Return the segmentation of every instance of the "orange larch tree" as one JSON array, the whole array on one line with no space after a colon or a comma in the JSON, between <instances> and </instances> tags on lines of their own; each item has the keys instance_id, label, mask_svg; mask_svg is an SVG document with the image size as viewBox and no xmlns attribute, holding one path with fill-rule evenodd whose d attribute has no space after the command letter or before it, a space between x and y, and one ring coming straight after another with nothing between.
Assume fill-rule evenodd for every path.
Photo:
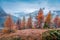
<instances>
[{"instance_id":1,"label":"orange larch tree","mask_svg":"<svg viewBox=\"0 0 60 40\"><path fill-rule=\"evenodd\" d=\"M60 17L58 20L58 28L60 28Z\"/></svg>"},{"instance_id":2,"label":"orange larch tree","mask_svg":"<svg viewBox=\"0 0 60 40\"><path fill-rule=\"evenodd\" d=\"M45 20L44 28L50 28L51 24L51 18L52 20L51 11L49 11L47 16Z\"/></svg>"},{"instance_id":3,"label":"orange larch tree","mask_svg":"<svg viewBox=\"0 0 60 40\"><path fill-rule=\"evenodd\" d=\"M19 17L16 23L17 29L20 30L21 28L21 19Z\"/></svg>"},{"instance_id":4,"label":"orange larch tree","mask_svg":"<svg viewBox=\"0 0 60 40\"><path fill-rule=\"evenodd\" d=\"M12 29L14 25L14 23L10 15L8 17L7 15L6 21L4 23L5 28L3 29L5 33L6 30L6 32L10 32L14 29Z\"/></svg>"},{"instance_id":5,"label":"orange larch tree","mask_svg":"<svg viewBox=\"0 0 60 40\"><path fill-rule=\"evenodd\" d=\"M23 20L21 22L21 28L24 29L25 29L25 23L26 25L25 20L25 16L23 16Z\"/></svg>"},{"instance_id":6,"label":"orange larch tree","mask_svg":"<svg viewBox=\"0 0 60 40\"><path fill-rule=\"evenodd\" d=\"M38 28L42 28L43 25L41 24L44 22L44 18L43 11L44 10L40 9L37 16Z\"/></svg>"},{"instance_id":7,"label":"orange larch tree","mask_svg":"<svg viewBox=\"0 0 60 40\"><path fill-rule=\"evenodd\" d=\"M58 28L59 16L57 15L54 19L54 24L55 28Z\"/></svg>"},{"instance_id":8,"label":"orange larch tree","mask_svg":"<svg viewBox=\"0 0 60 40\"><path fill-rule=\"evenodd\" d=\"M45 20L45 22L50 23L51 21L51 12L50 10Z\"/></svg>"},{"instance_id":9,"label":"orange larch tree","mask_svg":"<svg viewBox=\"0 0 60 40\"><path fill-rule=\"evenodd\" d=\"M32 28L32 19L31 14L27 21L27 28Z\"/></svg>"}]
</instances>

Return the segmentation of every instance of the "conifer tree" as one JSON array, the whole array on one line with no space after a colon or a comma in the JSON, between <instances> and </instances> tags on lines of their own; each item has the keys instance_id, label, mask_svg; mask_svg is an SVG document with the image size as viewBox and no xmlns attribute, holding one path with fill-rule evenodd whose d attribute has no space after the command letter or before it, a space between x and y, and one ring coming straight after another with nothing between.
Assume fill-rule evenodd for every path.
<instances>
[{"instance_id":1,"label":"conifer tree","mask_svg":"<svg viewBox=\"0 0 60 40\"><path fill-rule=\"evenodd\" d=\"M3 30L4 33L12 32L13 29L12 28L14 24L14 23L10 15L8 15L4 23L4 27L5 26Z\"/></svg>"},{"instance_id":2,"label":"conifer tree","mask_svg":"<svg viewBox=\"0 0 60 40\"><path fill-rule=\"evenodd\" d=\"M43 11L44 10L40 9L37 16L38 26L38 28L42 28L42 23L44 22L44 18Z\"/></svg>"},{"instance_id":3,"label":"conifer tree","mask_svg":"<svg viewBox=\"0 0 60 40\"><path fill-rule=\"evenodd\" d=\"M18 18L18 19L16 23L17 29L20 30L21 28L21 19Z\"/></svg>"},{"instance_id":4,"label":"conifer tree","mask_svg":"<svg viewBox=\"0 0 60 40\"><path fill-rule=\"evenodd\" d=\"M30 14L30 18L29 16L27 23L27 28L32 28L32 18Z\"/></svg>"},{"instance_id":5,"label":"conifer tree","mask_svg":"<svg viewBox=\"0 0 60 40\"><path fill-rule=\"evenodd\" d=\"M23 16L23 20L21 21L21 25L22 29L25 29L25 23L26 25L25 20L25 16Z\"/></svg>"},{"instance_id":6,"label":"conifer tree","mask_svg":"<svg viewBox=\"0 0 60 40\"><path fill-rule=\"evenodd\" d=\"M55 28L59 28L58 27L59 16L57 15L54 19L54 24Z\"/></svg>"},{"instance_id":7,"label":"conifer tree","mask_svg":"<svg viewBox=\"0 0 60 40\"><path fill-rule=\"evenodd\" d=\"M58 20L58 28L60 28L60 17Z\"/></svg>"},{"instance_id":8,"label":"conifer tree","mask_svg":"<svg viewBox=\"0 0 60 40\"><path fill-rule=\"evenodd\" d=\"M45 20L44 28L50 28L51 24L51 18L52 20L51 15L51 11L49 11L47 16Z\"/></svg>"}]
</instances>

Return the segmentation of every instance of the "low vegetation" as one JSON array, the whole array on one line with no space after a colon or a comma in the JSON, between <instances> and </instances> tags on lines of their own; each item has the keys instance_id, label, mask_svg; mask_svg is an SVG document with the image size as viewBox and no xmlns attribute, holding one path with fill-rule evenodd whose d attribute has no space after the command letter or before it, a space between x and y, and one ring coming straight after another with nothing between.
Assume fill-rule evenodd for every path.
<instances>
[{"instance_id":1,"label":"low vegetation","mask_svg":"<svg viewBox=\"0 0 60 40\"><path fill-rule=\"evenodd\" d=\"M60 40L60 30L50 30L48 31L43 33L42 36L42 40Z\"/></svg>"}]
</instances>

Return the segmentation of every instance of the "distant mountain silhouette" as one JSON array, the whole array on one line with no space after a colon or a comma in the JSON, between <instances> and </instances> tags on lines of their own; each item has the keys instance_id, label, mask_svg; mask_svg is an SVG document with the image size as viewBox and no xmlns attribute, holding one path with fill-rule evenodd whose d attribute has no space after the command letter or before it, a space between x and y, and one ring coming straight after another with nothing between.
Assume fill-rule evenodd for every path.
<instances>
[{"instance_id":1,"label":"distant mountain silhouette","mask_svg":"<svg viewBox=\"0 0 60 40\"><path fill-rule=\"evenodd\" d=\"M35 17L38 13L38 11L33 11L35 12L28 13L22 12L20 12L14 13L20 17L32 15L30 16Z\"/></svg>"},{"instance_id":2,"label":"distant mountain silhouette","mask_svg":"<svg viewBox=\"0 0 60 40\"><path fill-rule=\"evenodd\" d=\"M25 12L18 12L14 14L18 15L18 17L22 17L27 15L26 14Z\"/></svg>"},{"instance_id":3,"label":"distant mountain silhouette","mask_svg":"<svg viewBox=\"0 0 60 40\"><path fill-rule=\"evenodd\" d=\"M33 17L36 17L38 13L39 10L36 10L36 11L29 13L20 12L16 13L19 17L21 17L26 16L26 17L30 15ZM59 15L60 17L60 10L51 10L51 14L53 18L54 17L57 15ZM43 15L45 16L46 17L48 13Z\"/></svg>"},{"instance_id":4,"label":"distant mountain silhouette","mask_svg":"<svg viewBox=\"0 0 60 40\"><path fill-rule=\"evenodd\" d=\"M4 9L0 7L0 17L2 17L7 16L6 12L3 10Z\"/></svg>"},{"instance_id":5,"label":"distant mountain silhouette","mask_svg":"<svg viewBox=\"0 0 60 40\"><path fill-rule=\"evenodd\" d=\"M3 24L5 19L7 15L5 11L4 12L3 8L0 7L0 27L1 27L5 26Z\"/></svg>"},{"instance_id":6,"label":"distant mountain silhouette","mask_svg":"<svg viewBox=\"0 0 60 40\"><path fill-rule=\"evenodd\" d=\"M0 7L0 29L4 27L4 23L6 19L6 17L10 14L8 14L3 10L4 9ZM14 23L17 19L18 18L12 15L11 16L14 21Z\"/></svg>"},{"instance_id":7,"label":"distant mountain silhouette","mask_svg":"<svg viewBox=\"0 0 60 40\"><path fill-rule=\"evenodd\" d=\"M60 16L60 10L54 10L53 12Z\"/></svg>"}]
</instances>

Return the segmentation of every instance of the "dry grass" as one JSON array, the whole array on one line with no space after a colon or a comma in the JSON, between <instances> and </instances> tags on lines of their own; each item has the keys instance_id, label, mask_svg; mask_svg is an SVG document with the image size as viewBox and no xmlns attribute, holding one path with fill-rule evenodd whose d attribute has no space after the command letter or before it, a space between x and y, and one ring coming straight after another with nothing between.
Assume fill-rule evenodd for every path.
<instances>
[{"instance_id":1,"label":"dry grass","mask_svg":"<svg viewBox=\"0 0 60 40\"><path fill-rule=\"evenodd\" d=\"M18 30L14 33L6 34L2 34L4 35L0 36L0 40L16 40L14 39L19 40L42 40L42 33L43 33L49 30L51 30L53 29L26 29L24 30ZM53 31L54 30L55 30L54 28Z\"/></svg>"}]
</instances>

